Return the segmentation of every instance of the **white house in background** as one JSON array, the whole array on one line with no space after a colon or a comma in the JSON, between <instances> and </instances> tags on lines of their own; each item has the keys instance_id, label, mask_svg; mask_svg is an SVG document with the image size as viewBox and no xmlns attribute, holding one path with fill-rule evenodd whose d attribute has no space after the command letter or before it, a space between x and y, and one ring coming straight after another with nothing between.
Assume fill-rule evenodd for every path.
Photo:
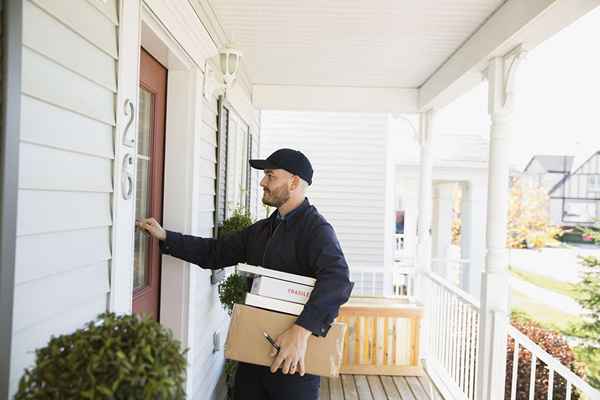
<instances>
[{"instance_id":1,"label":"white house in background","mask_svg":"<svg viewBox=\"0 0 600 400\"><path fill-rule=\"evenodd\" d=\"M552 225L572 227L579 225L594 225L600 218L600 151L585 156L539 155L534 156L526 166L521 176L527 183L536 187L541 187L549 196L549 207L550 221ZM577 167L573 167L576 162L580 163Z\"/></svg>"},{"instance_id":2,"label":"white house in background","mask_svg":"<svg viewBox=\"0 0 600 400\"><path fill-rule=\"evenodd\" d=\"M386 134L387 115L415 115L419 157L417 242L410 245L416 257L415 296L425 304L423 355L427 371L447 398L504 399L506 341L508 334L576 387L597 399L596 392L508 325L508 290L505 234L508 187L508 149L515 72L524 53L599 6L600 0L451 0L355 2L236 0L27 0L1 1L3 46L0 225L0 398L15 392L22 370L33 362L33 350L47 343L50 336L74 331L101 312L147 312L154 316L189 348L186 392L190 399L222 399L223 336L229 321L218 300L215 283L220 277L170 257L160 258L156 245L135 234L134 217L152 214L168 228L202 236L218 235L218 226L235 208L245 207L257 217L265 214L259 203L258 174L247 171L246 159L258 156L262 130L272 140L260 148L304 145L299 136L306 134L306 151L318 167L314 201L335 225L348 250L349 259L362 275L390 262L394 207L392 171L400 169L412 192L417 166L397 166L390 155L401 149L389 143ZM486 225L486 261L481 263L482 232L471 229L462 256L472 259L470 277L481 276L480 301L431 271L431 220L434 213L434 184L439 184L437 210L447 209L447 182L467 184L466 202L473 203L464 226ZM487 180L482 166L435 159L435 114L482 80L486 78L490 120ZM232 42L245 54L236 75L218 64L220 54L237 64ZM358 182L351 161L362 164L363 181ZM376 275L374 286L362 289L378 291L383 285ZM446 244L447 230L435 234ZM488 193L487 207L483 207L482 193ZM222 83L231 81L224 98Z\"/></svg>"}]
</instances>

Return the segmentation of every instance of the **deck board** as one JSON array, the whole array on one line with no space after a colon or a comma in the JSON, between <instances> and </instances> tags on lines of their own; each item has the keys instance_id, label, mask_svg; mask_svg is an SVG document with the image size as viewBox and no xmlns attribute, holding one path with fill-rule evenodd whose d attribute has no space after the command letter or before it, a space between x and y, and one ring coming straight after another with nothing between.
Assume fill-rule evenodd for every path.
<instances>
[{"instance_id":1,"label":"deck board","mask_svg":"<svg viewBox=\"0 0 600 400\"><path fill-rule=\"evenodd\" d=\"M330 378L329 381L330 400L343 400L344 396L342 388L342 382L340 378Z\"/></svg>"},{"instance_id":2,"label":"deck board","mask_svg":"<svg viewBox=\"0 0 600 400\"><path fill-rule=\"evenodd\" d=\"M403 400L391 376L381 376L381 380L385 390L387 397L388 400Z\"/></svg>"},{"instance_id":3,"label":"deck board","mask_svg":"<svg viewBox=\"0 0 600 400\"><path fill-rule=\"evenodd\" d=\"M321 395L320 400L444 400L444 398L433 384L428 376L416 377L390 376L368 375L341 375L341 378L322 378L320 391Z\"/></svg>"},{"instance_id":4,"label":"deck board","mask_svg":"<svg viewBox=\"0 0 600 400\"><path fill-rule=\"evenodd\" d=\"M417 377L406 377L406 381L407 381L410 388L417 399L425 398L425 399L429 398L420 382Z\"/></svg>"},{"instance_id":5,"label":"deck board","mask_svg":"<svg viewBox=\"0 0 600 400\"><path fill-rule=\"evenodd\" d=\"M394 376L393 379L400 394L403 400L416 400L416 399L411 390L405 378L401 376Z\"/></svg>"},{"instance_id":6,"label":"deck board","mask_svg":"<svg viewBox=\"0 0 600 400\"><path fill-rule=\"evenodd\" d=\"M344 400L358 400L359 398L353 375L342 375L342 381L344 396Z\"/></svg>"},{"instance_id":7,"label":"deck board","mask_svg":"<svg viewBox=\"0 0 600 400\"><path fill-rule=\"evenodd\" d=\"M387 400L387 397L382 385L380 378L380 376L375 375L371 375L366 377L374 400Z\"/></svg>"},{"instance_id":8,"label":"deck board","mask_svg":"<svg viewBox=\"0 0 600 400\"><path fill-rule=\"evenodd\" d=\"M320 390L319 399L322 400L331 400L330 398L329 385L329 379L321 379L320 386Z\"/></svg>"},{"instance_id":9,"label":"deck board","mask_svg":"<svg viewBox=\"0 0 600 400\"><path fill-rule=\"evenodd\" d=\"M359 397L359 400L374 400L372 396L370 388L367 379L364 375L355 375L355 379L356 387Z\"/></svg>"}]
</instances>

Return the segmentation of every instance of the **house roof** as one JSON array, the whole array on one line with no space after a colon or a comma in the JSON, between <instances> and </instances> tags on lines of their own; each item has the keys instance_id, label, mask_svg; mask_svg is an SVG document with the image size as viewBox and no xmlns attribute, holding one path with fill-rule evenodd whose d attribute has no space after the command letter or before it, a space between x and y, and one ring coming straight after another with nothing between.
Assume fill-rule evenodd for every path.
<instances>
[{"instance_id":1,"label":"house roof","mask_svg":"<svg viewBox=\"0 0 600 400\"><path fill-rule=\"evenodd\" d=\"M594 151L593 153L586 158L584 162L583 162L571 173L566 174L548 193L550 195L553 193L567 182L572 176L577 174L593 157L599 154L600 154L600 151Z\"/></svg>"},{"instance_id":2,"label":"house roof","mask_svg":"<svg viewBox=\"0 0 600 400\"><path fill-rule=\"evenodd\" d=\"M559 172L561 173L570 172L573 166L574 156L560 155L534 155L524 169L524 173L530 172L545 173ZM537 170L539 168L543 169L541 171Z\"/></svg>"}]
</instances>

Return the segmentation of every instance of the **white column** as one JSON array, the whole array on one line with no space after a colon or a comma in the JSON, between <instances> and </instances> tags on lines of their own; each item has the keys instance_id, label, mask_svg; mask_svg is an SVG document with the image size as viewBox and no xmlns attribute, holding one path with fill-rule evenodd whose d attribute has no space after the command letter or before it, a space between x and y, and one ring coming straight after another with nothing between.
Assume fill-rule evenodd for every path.
<instances>
[{"instance_id":1,"label":"white column","mask_svg":"<svg viewBox=\"0 0 600 400\"><path fill-rule=\"evenodd\" d=\"M429 312L426 279L424 275L431 271L431 230L432 208L432 178L433 172L432 139L433 109L420 114L419 140L420 151L419 187L418 210L417 239L417 263L416 286L415 295L425 307L425 313ZM423 320L420 338L421 359L427 359L428 355L428 333L427 315Z\"/></svg>"},{"instance_id":2,"label":"white column","mask_svg":"<svg viewBox=\"0 0 600 400\"><path fill-rule=\"evenodd\" d=\"M489 97L488 104L491 121L488 181L488 201L486 243L487 243L486 267L482 277L481 310L481 319L478 378L479 386L478 399L500 400L504 399L504 386L505 382L507 329L509 312L508 305L508 255L506 245L509 191L509 148L511 128L510 123L513 97L512 86L514 67L522 55L520 51L509 55L509 57L497 57L491 60L488 69Z\"/></svg>"},{"instance_id":3,"label":"white column","mask_svg":"<svg viewBox=\"0 0 600 400\"><path fill-rule=\"evenodd\" d=\"M449 251L452 241L453 203L453 199L456 188L456 183L450 182L444 182L442 183L437 183L434 187L432 229L432 250L433 258L445 259L449 258ZM445 278L449 278L448 263L444 262L434 263L434 271L438 273Z\"/></svg>"},{"instance_id":4,"label":"white column","mask_svg":"<svg viewBox=\"0 0 600 400\"><path fill-rule=\"evenodd\" d=\"M417 261L418 273L422 274L430 271L431 267L431 230L432 208L432 184L433 162L431 145L432 137L432 127L433 111L428 111L421 114L419 135L420 153L418 220L417 232L418 236L417 241ZM422 298L425 293L419 292L417 296ZM418 289L423 290L422 285Z\"/></svg>"},{"instance_id":5,"label":"white column","mask_svg":"<svg viewBox=\"0 0 600 400\"><path fill-rule=\"evenodd\" d=\"M486 207L487 185L487 180L481 179L473 179L463 184L463 192L461 208L461 258L469 260L469 264L463 265L463 272L461 276L461 288L477 298L480 298L481 288L481 278L484 268L486 248L485 236L486 226L482 221L486 221L486 217L487 211Z\"/></svg>"}]
</instances>

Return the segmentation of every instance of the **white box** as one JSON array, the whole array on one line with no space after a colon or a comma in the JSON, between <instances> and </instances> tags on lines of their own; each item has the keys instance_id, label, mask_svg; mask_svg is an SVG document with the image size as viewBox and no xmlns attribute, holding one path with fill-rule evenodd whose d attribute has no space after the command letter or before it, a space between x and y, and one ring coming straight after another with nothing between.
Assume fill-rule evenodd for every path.
<instances>
[{"instance_id":1,"label":"white box","mask_svg":"<svg viewBox=\"0 0 600 400\"><path fill-rule=\"evenodd\" d=\"M313 287L309 286L264 276L259 276L254 279L251 291L252 294L296 303L305 304L308 300L313 289Z\"/></svg>"},{"instance_id":2,"label":"white box","mask_svg":"<svg viewBox=\"0 0 600 400\"><path fill-rule=\"evenodd\" d=\"M316 282L315 278L308 277L289 273L267 268L245 264L238 264L236 267L236 271L252 275L259 276L265 276L283 280L286 281L298 283L309 286L314 286Z\"/></svg>"},{"instance_id":3,"label":"white box","mask_svg":"<svg viewBox=\"0 0 600 400\"><path fill-rule=\"evenodd\" d=\"M261 296L250 293L246 294L245 304L247 305L265 309L275 311L281 312L298 316L300 315L303 309L303 305L286 301Z\"/></svg>"}]
</instances>

